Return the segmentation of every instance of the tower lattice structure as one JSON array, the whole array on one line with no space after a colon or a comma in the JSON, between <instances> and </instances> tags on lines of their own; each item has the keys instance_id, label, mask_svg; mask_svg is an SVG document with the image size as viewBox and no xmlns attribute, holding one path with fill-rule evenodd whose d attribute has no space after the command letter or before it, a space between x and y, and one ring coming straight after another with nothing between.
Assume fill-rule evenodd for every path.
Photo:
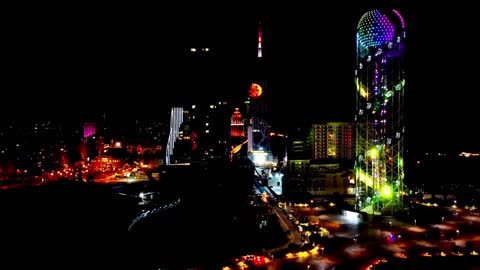
<instances>
[{"instance_id":1,"label":"tower lattice structure","mask_svg":"<svg viewBox=\"0 0 480 270\"><path fill-rule=\"evenodd\" d=\"M397 10L381 10L375 9L363 14L357 26L357 66L355 72L356 94L356 113L355 117L356 131L355 167L356 187L356 206L358 210L366 212L370 214L395 213L403 208L404 182L404 101L405 79L405 26L403 18Z\"/></svg>"}]
</instances>

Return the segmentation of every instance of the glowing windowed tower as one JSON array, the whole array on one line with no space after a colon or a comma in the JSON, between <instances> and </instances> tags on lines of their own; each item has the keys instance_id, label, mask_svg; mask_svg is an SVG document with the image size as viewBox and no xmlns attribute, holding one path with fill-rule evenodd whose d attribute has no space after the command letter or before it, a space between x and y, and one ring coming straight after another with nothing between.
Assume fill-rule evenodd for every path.
<instances>
[{"instance_id":1,"label":"glowing windowed tower","mask_svg":"<svg viewBox=\"0 0 480 270\"><path fill-rule=\"evenodd\" d=\"M392 213L403 208L402 197L404 190L403 180L404 176L403 160L404 154L404 105L405 67L404 63L405 53L405 25L403 19L398 10L372 10L363 14L357 26L357 66L355 72L356 94L356 156L355 165L356 187L356 209L372 214Z\"/></svg>"}]
</instances>

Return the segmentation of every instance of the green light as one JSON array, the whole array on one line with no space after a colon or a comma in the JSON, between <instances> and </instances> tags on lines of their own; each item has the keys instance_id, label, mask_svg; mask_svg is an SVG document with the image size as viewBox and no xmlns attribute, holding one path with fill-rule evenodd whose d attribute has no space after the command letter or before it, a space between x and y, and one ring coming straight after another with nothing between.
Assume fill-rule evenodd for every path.
<instances>
[{"instance_id":1,"label":"green light","mask_svg":"<svg viewBox=\"0 0 480 270\"><path fill-rule=\"evenodd\" d=\"M392 194L390 186L386 185L384 186L383 186L381 194L382 194L382 197L388 198L392 196Z\"/></svg>"},{"instance_id":2,"label":"green light","mask_svg":"<svg viewBox=\"0 0 480 270\"><path fill-rule=\"evenodd\" d=\"M379 154L379 152L377 148L376 147L372 147L370 150L369 154L370 156L370 158L374 159L378 158Z\"/></svg>"}]
</instances>

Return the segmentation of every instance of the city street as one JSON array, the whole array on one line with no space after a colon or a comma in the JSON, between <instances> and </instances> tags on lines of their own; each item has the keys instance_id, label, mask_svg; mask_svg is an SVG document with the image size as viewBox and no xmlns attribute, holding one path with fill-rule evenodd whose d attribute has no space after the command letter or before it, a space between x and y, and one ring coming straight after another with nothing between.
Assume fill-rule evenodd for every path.
<instances>
[{"instance_id":1,"label":"city street","mask_svg":"<svg viewBox=\"0 0 480 270\"><path fill-rule=\"evenodd\" d=\"M329 269L335 266L336 269L365 269L370 265L382 264L389 260L421 257L428 256L447 256L452 257L461 254L467 258L478 255L480 248L480 219L478 214L466 213L457 219L439 218L440 222L435 224L418 224L414 218L411 223L392 217L384 217L373 223L356 222L347 215L337 214L327 214L315 215L315 218L323 224L331 223L342 225L346 230L335 232L335 236L323 245L322 252L290 253L283 257L277 257L267 265L267 269ZM278 209L277 214L283 217L282 220L291 227L292 222ZM312 213L308 208L300 208L292 210L296 213ZM471 254L463 253L469 249L475 250ZM431 232L439 232L438 236L433 236ZM468 227L464 227L467 220ZM295 233L300 236L300 232Z\"/></svg>"}]
</instances>

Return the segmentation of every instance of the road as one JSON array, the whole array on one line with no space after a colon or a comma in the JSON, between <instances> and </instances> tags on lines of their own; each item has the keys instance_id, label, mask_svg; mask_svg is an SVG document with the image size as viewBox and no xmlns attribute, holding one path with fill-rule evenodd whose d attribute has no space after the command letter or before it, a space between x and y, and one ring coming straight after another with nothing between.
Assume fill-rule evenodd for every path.
<instances>
[{"instance_id":1,"label":"road","mask_svg":"<svg viewBox=\"0 0 480 270\"><path fill-rule=\"evenodd\" d=\"M447 264L454 264L455 258L455 251L452 247L466 248L468 242L478 253L480 249L480 218L474 214L467 214L456 219L444 217L439 223L425 224L417 224L416 219L411 223L392 217L384 217L380 222L364 223L359 227L353 223L347 224L349 219L341 215L330 214L317 216L321 221L344 224L347 230L335 233L335 238L324 245L325 249L321 253L304 255L300 253L276 258L267 265L267 269L327 269L334 266L338 269L365 269L376 262L383 263L382 259L388 258L390 262L400 260L404 256L415 258L420 256L427 250L433 250L430 254L434 256L442 250L449 260ZM445 236L438 239L425 237L429 233L438 229L440 234ZM458 230L459 226L469 223L470 229L466 232ZM466 261L473 260L475 255L469 254L464 254ZM286 226L292 222L282 218ZM414 266L412 261L421 259L411 259L407 261ZM284 217L277 208L277 214ZM354 237L358 233L358 240ZM311 213L307 209L306 213ZM444 237L450 235L452 237ZM436 254L434 250L438 250Z\"/></svg>"},{"instance_id":2,"label":"road","mask_svg":"<svg viewBox=\"0 0 480 270\"><path fill-rule=\"evenodd\" d=\"M289 240L289 242L282 246L269 250L270 253L276 252L280 250L286 249L289 245L293 244L299 246L303 245L304 243L301 239L301 234L288 218L289 217L283 214L281 209L277 207L273 207L273 210L277 216L284 231L290 231Z\"/></svg>"}]
</instances>

